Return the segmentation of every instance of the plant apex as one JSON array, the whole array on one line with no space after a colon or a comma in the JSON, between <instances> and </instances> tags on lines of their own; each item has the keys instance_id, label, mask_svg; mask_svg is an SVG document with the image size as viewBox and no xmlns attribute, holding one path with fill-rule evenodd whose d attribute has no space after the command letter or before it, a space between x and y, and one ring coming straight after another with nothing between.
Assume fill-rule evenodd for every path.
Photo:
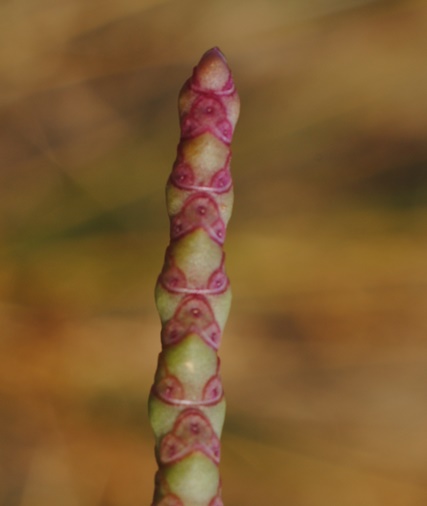
<instances>
[{"instance_id":1,"label":"plant apex","mask_svg":"<svg viewBox=\"0 0 427 506\"><path fill-rule=\"evenodd\" d=\"M192 85L202 91L208 92L223 93L232 92L234 88L234 84L231 77L231 72L225 57L218 47L214 47L205 52L197 65L194 69L192 79Z\"/></svg>"}]
</instances>

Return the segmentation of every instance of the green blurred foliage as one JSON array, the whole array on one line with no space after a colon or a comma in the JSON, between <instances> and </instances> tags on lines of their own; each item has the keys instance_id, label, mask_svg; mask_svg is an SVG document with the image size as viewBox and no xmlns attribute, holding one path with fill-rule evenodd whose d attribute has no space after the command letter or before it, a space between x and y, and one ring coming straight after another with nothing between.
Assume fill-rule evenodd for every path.
<instances>
[{"instance_id":1,"label":"green blurred foliage","mask_svg":"<svg viewBox=\"0 0 427 506\"><path fill-rule=\"evenodd\" d=\"M424 1L314 0L179 1L19 0L0 3L0 503L6 506L134 506L150 502L155 468L153 445L145 408L160 345L160 328L152 294L169 236L163 192L178 142L177 92L204 51L217 44L227 55L242 97L242 111L233 146L236 201L225 249L235 299L220 355L229 408L223 440L222 472L225 503L229 506L267 504L373 506L422 506L427 500L427 437L425 433L427 376L427 264L425 257L427 242L427 6Z\"/></svg>"}]
</instances>

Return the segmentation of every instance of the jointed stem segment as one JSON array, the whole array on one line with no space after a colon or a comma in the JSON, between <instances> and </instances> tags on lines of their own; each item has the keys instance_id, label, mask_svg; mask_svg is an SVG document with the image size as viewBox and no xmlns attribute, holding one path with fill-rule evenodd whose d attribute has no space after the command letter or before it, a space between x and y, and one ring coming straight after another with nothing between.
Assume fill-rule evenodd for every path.
<instances>
[{"instance_id":1,"label":"jointed stem segment","mask_svg":"<svg viewBox=\"0 0 427 506\"><path fill-rule=\"evenodd\" d=\"M170 219L170 244L166 252L164 265L156 286L156 301L162 324L162 349L149 402L149 413L156 440L156 457L159 468L157 472L153 506L222 506L218 466L220 457L220 439L225 413L225 403L219 371L220 364L217 352L231 301L231 292L225 271L223 245L233 202L233 190L230 169L231 152L230 144L239 112L239 100L229 68L221 52L216 47L205 53L180 92L179 105L181 136L176 159L166 188L167 208Z\"/></svg>"}]
</instances>

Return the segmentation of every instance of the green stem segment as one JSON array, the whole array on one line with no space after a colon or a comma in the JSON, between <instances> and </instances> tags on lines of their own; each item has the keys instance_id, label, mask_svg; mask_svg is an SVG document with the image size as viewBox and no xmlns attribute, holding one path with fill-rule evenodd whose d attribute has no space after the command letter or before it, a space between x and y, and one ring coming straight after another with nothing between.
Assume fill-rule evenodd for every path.
<instances>
[{"instance_id":1,"label":"green stem segment","mask_svg":"<svg viewBox=\"0 0 427 506\"><path fill-rule=\"evenodd\" d=\"M231 214L233 201L233 188L230 170L231 151L230 144L239 112L239 100L229 68L223 55L216 47L205 53L180 92L179 105L181 136L176 159L166 189L167 208L170 219L170 244L166 252L164 265L156 286L155 298L162 325L161 337L162 348L149 401L149 414L156 441L156 457L159 469L156 475L153 506L223 506L218 466L220 457L220 439L225 413L225 401L219 372L220 362L217 353L231 303L231 292L225 271L223 246L227 224Z\"/></svg>"}]
</instances>

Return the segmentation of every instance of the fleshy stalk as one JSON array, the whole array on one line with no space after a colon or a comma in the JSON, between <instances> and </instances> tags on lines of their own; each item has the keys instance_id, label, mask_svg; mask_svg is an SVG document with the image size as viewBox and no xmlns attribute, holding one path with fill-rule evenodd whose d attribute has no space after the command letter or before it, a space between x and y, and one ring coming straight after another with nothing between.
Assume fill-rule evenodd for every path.
<instances>
[{"instance_id":1,"label":"fleshy stalk","mask_svg":"<svg viewBox=\"0 0 427 506\"><path fill-rule=\"evenodd\" d=\"M179 94L179 112L181 136L174 165L166 187L167 210L170 218L170 244L166 251L164 266L156 284L155 298L162 325L161 337L162 347L149 400L149 417L155 436L158 468L152 506L222 506L220 477L218 468L220 457L220 439L225 413L225 402L220 375L220 361L217 354L231 301L229 281L225 272L223 245L233 202L233 187L230 169L231 152L230 144L239 113L239 100L227 61L217 47L205 53Z\"/></svg>"}]
</instances>

